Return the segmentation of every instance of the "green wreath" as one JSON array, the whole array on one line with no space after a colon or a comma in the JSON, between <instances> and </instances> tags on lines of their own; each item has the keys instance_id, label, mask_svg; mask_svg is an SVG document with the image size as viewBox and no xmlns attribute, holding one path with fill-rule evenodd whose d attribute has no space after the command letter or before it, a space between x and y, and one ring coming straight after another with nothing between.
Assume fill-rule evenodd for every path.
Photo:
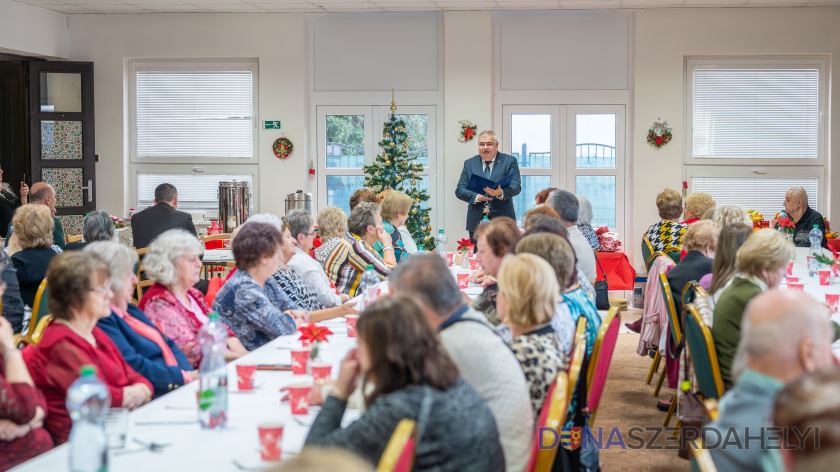
<instances>
[{"instance_id":1,"label":"green wreath","mask_svg":"<svg viewBox=\"0 0 840 472\"><path fill-rule=\"evenodd\" d=\"M275 156L281 159L286 159L293 152L294 146L292 142L286 137L281 137L274 141L272 148Z\"/></svg>"}]
</instances>

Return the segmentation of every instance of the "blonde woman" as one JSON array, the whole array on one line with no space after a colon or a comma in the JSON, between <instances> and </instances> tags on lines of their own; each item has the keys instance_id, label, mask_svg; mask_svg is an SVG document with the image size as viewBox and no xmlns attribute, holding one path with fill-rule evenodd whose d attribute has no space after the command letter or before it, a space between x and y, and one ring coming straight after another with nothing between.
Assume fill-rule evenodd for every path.
<instances>
[{"instance_id":1,"label":"blonde woman","mask_svg":"<svg viewBox=\"0 0 840 472\"><path fill-rule=\"evenodd\" d=\"M498 273L498 282L499 290L496 300L496 312L502 322L510 328L513 339L510 346L523 369L529 388L535 416L539 416L550 386L557 374L567 368L568 361L558 335L550 324L554 315L560 289L555 272L549 263L540 257L532 254L517 254L505 258Z\"/></svg>"},{"instance_id":2,"label":"blonde woman","mask_svg":"<svg viewBox=\"0 0 840 472\"><path fill-rule=\"evenodd\" d=\"M680 223L679 221L683 211L682 197L680 193L674 189L666 188L657 194L656 203L661 221L650 226L646 233L646 235L652 246L655 252L679 252L682 244L682 239L683 235L688 228L688 224Z\"/></svg>"},{"instance_id":3,"label":"blonde woman","mask_svg":"<svg viewBox=\"0 0 840 472\"><path fill-rule=\"evenodd\" d=\"M787 263L795 258L795 248L791 242L786 241L781 232L767 228L753 233L737 251L735 264L737 272L729 286L725 288L714 308L714 323L712 327L712 335L723 381L727 390L733 383L732 369L736 350L741 337L741 323L744 311L748 303L758 294L776 288L784 277Z\"/></svg>"},{"instance_id":4,"label":"blonde woman","mask_svg":"<svg viewBox=\"0 0 840 472\"><path fill-rule=\"evenodd\" d=\"M716 204L715 200L707 192L697 192L688 196L685 201L685 211L684 215L685 219L684 224L692 224L700 220L707 211L715 208Z\"/></svg>"},{"instance_id":5,"label":"blonde woman","mask_svg":"<svg viewBox=\"0 0 840 472\"><path fill-rule=\"evenodd\" d=\"M714 213L713 221L722 227L736 223L742 223L752 227L753 224L748 213L740 207L733 205L727 205L717 208Z\"/></svg>"},{"instance_id":6,"label":"blonde woman","mask_svg":"<svg viewBox=\"0 0 840 472\"><path fill-rule=\"evenodd\" d=\"M35 204L22 206L16 210L15 215L12 221L14 237L20 249L11 256L19 283L21 298L26 305L32 307L39 287L46 274L50 262L56 254L62 252L60 248L53 248L53 230L54 224L49 207Z\"/></svg>"},{"instance_id":7,"label":"blonde woman","mask_svg":"<svg viewBox=\"0 0 840 472\"><path fill-rule=\"evenodd\" d=\"M385 232L391 236L391 245L394 249L396 261L399 262L413 253L417 252L416 245L408 233L405 223L408 218L413 201L408 195L396 190L392 190L383 197L380 214L383 222ZM383 247L378 241L373 248L384 258Z\"/></svg>"},{"instance_id":8,"label":"blonde woman","mask_svg":"<svg viewBox=\"0 0 840 472\"><path fill-rule=\"evenodd\" d=\"M315 259L323 265L329 255L342 240L347 232L347 215L341 208L333 206L328 206L321 210L317 217L319 235L322 245L314 249Z\"/></svg>"}]
</instances>

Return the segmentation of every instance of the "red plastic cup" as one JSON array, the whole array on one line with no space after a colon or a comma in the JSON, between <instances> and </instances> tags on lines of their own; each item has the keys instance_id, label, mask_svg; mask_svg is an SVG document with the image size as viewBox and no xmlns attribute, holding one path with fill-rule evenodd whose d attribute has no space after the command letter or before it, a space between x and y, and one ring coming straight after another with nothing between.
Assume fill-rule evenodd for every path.
<instances>
[{"instance_id":1,"label":"red plastic cup","mask_svg":"<svg viewBox=\"0 0 840 472\"><path fill-rule=\"evenodd\" d=\"M791 289L804 292L804 283L795 283L791 284L788 284L788 287Z\"/></svg>"},{"instance_id":2,"label":"red plastic cup","mask_svg":"<svg viewBox=\"0 0 840 472\"><path fill-rule=\"evenodd\" d=\"M464 289L468 288L468 283L469 274L466 273L460 274L461 273L457 274L457 281L459 289Z\"/></svg>"},{"instance_id":3,"label":"red plastic cup","mask_svg":"<svg viewBox=\"0 0 840 472\"><path fill-rule=\"evenodd\" d=\"M348 337L357 337L356 330L356 324L360 315L346 315L345 317L347 325Z\"/></svg>"},{"instance_id":4,"label":"red plastic cup","mask_svg":"<svg viewBox=\"0 0 840 472\"><path fill-rule=\"evenodd\" d=\"M295 375L303 375L307 374L308 363L311 356L311 348L298 348L291 351L292 365L292 373Z\"/></svg>"},{"instance_id":5,"label":"red plastic cup","mask_svg":"<svg viewBox=\"0 0 840 472\"><path fill-rule=\"evenodd\" d=\"M787 275L790 276L792 275L793 268L794 262L790 261L792 262L788 262L786 267Z\"/></svg>"},{"instance_id":6,"label":"red plastic cup","mask_svg":"<svg viewBox=\"0 0 840 472\"><path fill-rule=\"evenodd\" d=\"M820 285L828 285L830 284L831 274L831 270L820 270L818 271L819 277L819 281Z\"/></svg>"},{"instance_id":7,"label":"red plastic cup","mask_svg":"<svg viewBox=\"0 0 840 472\"><path fill-rule=\"evenodd\" d=\"M473 259L470 259L470 269L473 270L477 270L480 268L480 264L477 260Z\"/></svg>"},{"instance_id":8,"label":"red plastic cup","mask_svg":"<svg viewBox=\"0 0 840 472\"><path fill-rule=\"evenodd\" d=\"M455 254L451 252L447 252L446 254L447 264L450 266L452 266L454 262L454 258Z\"/></svg>"},{"instance_id":9,"label":"red plastic cup","mask_svg":"<svg viewBox=\"0 0 840 472\"><path fill-rule=\"evenodd\" d=\"M237 365L236 367L238 382L238 390L250 390L254 389L254 374L256 370L257 366L255 365Z\"/></svg>"},{"instance_id":10,"label":"red plastic cup","mask_svg":"<svg viewBox=\"0 0 840 472\"><path fill-rule=\"evenodd\" d=\"M840 270L840 263L836 263L831 265L831 269L835 277L840 276L840 273L838 273Z\"/></svg>"},{"instance_id":11,"label":"red plastic cup","mask_svg":"<svg viewBox=\"0 0 840 472\"><path fill-rule=\"evenodd\" d=\"M827 303L832 307L835 312L838 308L838 304L840 304L840 294L825 294L825 298Z\"/></svg>"},{"instance_id":12,"label":"red plastic cup","mask_svg":"<svg viewBox=\"0 0 840 472\"><path fill-rule=\"evenodd\" d=\"M291 408L291 413L294 415L304 415L308 414L309 406L309 397L311 389L311 385L299 384L288 386L289 397Z\"/></svg>"},{"instance_id":13,"label":"red plastic cup","mask_svg":"<svg viewBox=\"0 0 840 472\"><path fill-rule=\"evenodd\" d=\"M790 284L799 282L799 277L792 276L788 276L786 279L787 284L790 285Z\"/></svg>"},{"instance_id":14,"label":"red plastic cup","mask_svg":"<svg viewBox=\"0 0 840 472\"><path fill-rule=\"evenodd\" d=\"M474 254L474 246L469 246L467 253L467 257L470 258L472 258Z\"/></svg>"},{"instance_id":15,"label":"red plastic cup","mask_svg":"<svg viewBox=\"0 0 840 472\"><path fill-rule=\"evenodd\" d=\"M263 423L258 426L261 459L265 461L280 461L282 453L281 447L283 431L284 427L283 423L277 422Z\"/></svg>"},{"instance_id":16,"label":"red plastic cup","mask_svg":"<svg viewBox=\"0 0 840 472\"><path fill-rule=\"evenodd\" d=\"M325 363L312 363L311 366L312 375L314 380L329 380L331 376L331 364Z\"/></svg>"}]
</instances>

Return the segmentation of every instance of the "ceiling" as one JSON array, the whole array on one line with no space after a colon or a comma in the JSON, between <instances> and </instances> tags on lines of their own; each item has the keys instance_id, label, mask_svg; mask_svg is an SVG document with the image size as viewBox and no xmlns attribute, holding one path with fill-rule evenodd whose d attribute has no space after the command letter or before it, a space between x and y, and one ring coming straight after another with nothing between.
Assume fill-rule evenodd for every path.
<instances>
[{"instance_id":1,"label":"ceiling","mask_svg":"<svg viewBox=\"0 0 840 472\"><path fill-rule=\"evenodd\" d=\"M337 12L429 11L470 10L543 10L576 9L668 8L721 7L777 7L840 6L840 0L15 0L19 2L60 12L72 14L106 13L111 14L146 13L207 13L312 12L316 13Z\"/></svg>"}]
</instances>

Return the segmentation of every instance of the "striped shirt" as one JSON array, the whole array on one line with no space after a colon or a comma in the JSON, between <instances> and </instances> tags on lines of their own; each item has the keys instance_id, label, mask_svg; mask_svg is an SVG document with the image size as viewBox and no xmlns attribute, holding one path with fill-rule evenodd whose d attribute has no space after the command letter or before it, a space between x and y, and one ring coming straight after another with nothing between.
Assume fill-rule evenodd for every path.
<instances>
[{"instance_id":1,"label":"striped shirt","mask_svg":"<svg viewBox=\"0 0 840 472\"><path fill-rule=\"evenodd\" d=\"M356 296L362 276L368 264L373 265L374 270L378 273L381 279L385 279L389 273L391 269L369 244L357 236L348 232L345 237L330 253L324 262L325 271L340 293L347 294L352 297Z\"/></svg>"}]
</instances>

